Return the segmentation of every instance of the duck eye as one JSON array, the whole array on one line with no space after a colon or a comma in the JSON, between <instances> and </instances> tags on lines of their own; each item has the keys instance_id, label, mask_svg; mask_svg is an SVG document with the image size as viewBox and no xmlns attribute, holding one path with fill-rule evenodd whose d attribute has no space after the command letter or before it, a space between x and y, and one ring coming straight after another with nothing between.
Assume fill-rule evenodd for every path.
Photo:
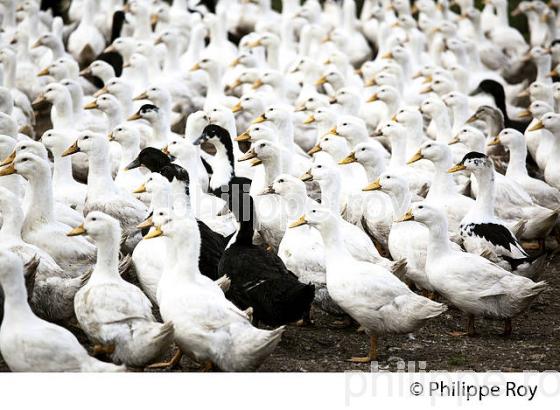
<instances>
[{"instance_id":1,"label":"duck eye","mask_svg":"<svg viewBox=\"0 0 560 410\"><path fill-rule=\"evenodd\" d=\"M279 183L283 183L284 181L284 179L282 179L278 180Z\"/></svg>"},{"instance_id":2,"label":"duck eye","mask_svg":"<svg viewBox=\"0 0 560 410\"><path fill-rule=\"evenodd\" d=\"M84 136L83 140L84 139L85 140L89 139L89 136Z\"/></svg>"},{"instance_id":3,"label":"duck eye","mask_svg":"<svg viewBox=\"0 0 560 410\"><path fill-rule=\"evenodd\" d=\"M322 165L317 165L317 169L318 167L319 169L322 168Z\"/></svg>"},{"instance_id":4,"label":"duck eye","mask_svg":"<svg viewBox=\"0 0 560 410\"><path fill-rule=\"evenodd\" d=\"M346 126L348 125L348 123L344 123L341 125Z\"/></svg>"},{"instance_id":5,"label":"duck eye","mask_svg":"<svg viewBox=\"0 0 560 410\"><path fill-rule=\"evenodd\" d=\"M21 149L22 150L26 149L26 146L22 146Z\"/></svg>"},{"instance_id":6,"label":"duck eye","mask_svg":"<svg viewBox=\"0 0 560 410\"><path fill-rule=\"evenodd\" d=\"M360 151L365 151L366 150L365 147L360 149L362 150Z\"/></svg>"},{"instance_id":7,"label":"duck eye","mask_svg":"<svg viewBox=\"0 0 560 410\"><path fill-rule=\"evenodd\" d=\"M96 221L98 219L94 217L93 219L92 217L92 221Z\"/></svg>"}]
</instances>

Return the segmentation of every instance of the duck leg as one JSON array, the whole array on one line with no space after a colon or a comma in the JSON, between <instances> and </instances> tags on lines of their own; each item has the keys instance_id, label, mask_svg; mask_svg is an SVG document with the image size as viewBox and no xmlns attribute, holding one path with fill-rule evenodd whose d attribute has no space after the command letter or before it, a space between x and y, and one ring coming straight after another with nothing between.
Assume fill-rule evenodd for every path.
<instances>
[{"instance_id":1,"label":"duck leg","mask_svg":"<svg viewBox=\"0 0 560 410\"><path fill-rule=\"evenodd\" d=\"M512 334L512 319L510 318L504 320L504 329L503 336L511 336Z\"/></svg>"},{"instance_id":2,"label":"duck leg","mask_svg":"<svg viewBox=\"0 0 560 410\"><path fill-rule=\"evenodd\" d=\"M200 369L201 372L209 372L213 370L214 368L212 361L208 360L201 364Z\"/></svg>"},{"instance_id":3,"label":"duck leg","mask_svg":"<svg viewBox=\"0 0 560 410\"><path fill-rule=\"evenodd\" d=\"M113 345L105 345L95 344L93 348L93 355L95 356L103 354L111 354L115 351L115 346Z\"/></svg>"},{"instance_id":4,"label":"duck leg","mask_svg":"<svg viewBox=\"0 0 560 410\"><path fill-rule=\"evenodd\" d=\"M353 357L348 361L355 363L369 363L369 362L377 360L377 336L375 335L370 337L370 349L367 356L363 357Z\"/></svg>"},{"instance_id":5,"label":"duck leg","mask_svg":"<svg viewBox=\"0 0 560 410\"><path fill-rule=\"evenodd\" d=\"M302 318L296 322L296 326L301 327L312 326L314 323L311 318L311 314L310 309L311 311L311 306L304 314Z\"/></svg>"},{"instance_id":6,"label":"duck leg","mask_svg":"<svg viewBox=\"0 0 560 410\"><path fill-rule=\"evenodd\" d=\"M171 368L175 366L175 365L179 363L179 362L182 357L183 353L180 348L178 348L173 357L167 362L161 362L157 363L147 366L148 369L152 369Z\"/></svg>"}]
</instances>

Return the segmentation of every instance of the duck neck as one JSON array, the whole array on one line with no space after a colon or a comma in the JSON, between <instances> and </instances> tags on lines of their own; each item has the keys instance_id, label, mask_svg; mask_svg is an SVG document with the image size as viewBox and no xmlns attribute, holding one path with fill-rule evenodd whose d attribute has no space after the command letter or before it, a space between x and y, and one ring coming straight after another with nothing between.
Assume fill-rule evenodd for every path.
<instances>
[{"instance_id":1,"label":"duck neck","mask_svg":"<svg viewBox=\"0 0 560 410\"><path fill-rule=\"evenodd\" d=\"M325 246L325 256L327 265L340 263L341 258L350 258L350 255L343 241L341 233L340 222L338 215L331 215L329 220L322 224L319 229Z\"/></svg>"},{"instance_id":2,"label":"duck neck","mask_svg":"<svg viewBox=\"0 0 560 410\"><path fill-rule=\"evenodd\" d=\"M383 159L379 158L378 160L371 162L366 162L362 163L366 173L367 181L373 181L379 177L381 173L385 171L385 163Z\"/></svg>"},{"instance_id":3,"label":"duck neck","mask_svg":"<svg viewBox=\"0 0 560 410\"><path fill-rule=\"evenodd\" d=\"M215 142L214 140L213 144L216 149L216 153L214 157L213 165L213 171L210 183L211 189L216 189L223 185L227 185L230 180L234 176L233 149L229 149L221 142Z\"/></svg>"},{"instance_id":4,"label":"duck neck","mask_svg":"<svg viewBox=\"0 0 560 410\"><path fill-rule=\"evenodd\" d=\"M11 89L16 88L16 74L17 62L15 56L8 56L5 63L3 64L4 68L3 77L4 83L4 87Z\"/></svg>"},{"instance_id":5,"label":"duck neck","mask_svg":"<svg viewBox=\"0 0 560 410\"><path fill-rule=\"evenodd\" d=\"M116 188L111 173L111 165L108 147L104 147L103 151L92 155L88 155L89 169L87 181L87 186L88 192L100 193L115 192Z\"/></svg>"},{"instance_id":6,"label":"duck neck","mask_svg":"<svg viewBox=\"0 0 560 410\"><path fill-rule=\"evenodd\" d=\"M437 223L428 224L429 234L428 253L431 257L447 253L451 251L450 240L449 241L447 221L443 218Z\"/></svg>"},{"instance_id":7,"label":"duck neck","mask_svg":"<svg viewBox=\"0 0 560 410\"><path fill-rule=\"evenodd\" d=\"M456 135L459 131L464 125L469 117L469 112L468 103L467 102L463 103L459 103L454 105L452 110L453 116L453 135Z\"/></svg>"},{"instance_id":8,"label":"duck neck","mask_svg":"<svg viewBox=\"0 0 560 410\"><path fill-rule=\"evenodd\" d=\"M62 157L59 155L53 153L54 166L53 169L53 186L61 185L73 180L72 167L71 157Z\"/></svg>"},{"instance_id":9,"label":"duck neck","mask_svg":"<svg viewBox=\"0 0 560 410\"><path fill-rule=\"evenodd\" d=\"M447 113L443 111L436 113L436 115L432 118L436 126L436 140L439 142L447 143L449 139L452 134L452 131L449 117Z\"/></svg>"},{"instance_id":10,"label":"duck neck","mask_svg":"<svg viewBox=\"0 0 560 410\"><path fill-rule=\"evenodd\" d=\"M122 170L131 162L137 157L140 151L139 143L128 143L126 144L121 144L122 149L120 165L120 169Z\"/></svg>"},{"instance_id":11,"label":"duck neck","mask_svg":"<svg viewBox=\"0 0 560 410\"><path fill-rule=\"evenodd\" d=\"M51 113L51 118L53 123L53 127L60 128L74 128L74 116L71 97L68 92L67 96L66 94L61 98L57 98L54 103L54 109ZM55 116L52 115L56 112Z\"/></svg>"},{"instance_id":12,"label":"duck neck","mask_svg":"<svg viewBox=\"0 0 560 410\"><path fill-rule=\"evenodd\" d=\"M125 121L123 110L120 104L115 104L112 108L104 112L107 118L108 122L108 129L111 130L113 129L118 125Z\"/></svg>"},{"instance_id":13,"label":"duck neck","mask_svg":"<svg viewBox=\"0 0 560 410\"><path fill-rule=\"evenodd\" d=\"M478 183L478 193L475 204L473 207L479 214L487 216L494 216L495 190L494 188L495 184L495 179L494 170L490 168L484 168L474 174Z\"/></svg>"},{"instance_id":14,"label":"duck neck","mask_svg":"<svg viewBox=\"0 0 560 410\"><path fill-rule=\"evenodd\" d=\"M151 141L152 146L160 148L166 144L168 139L168 135L170 131L170 123L168 118L164 112L160 109L159 114L155 120L151 124L154 131L152 136Z\"/></svg>"},{"instance_id":15,"label":"duck neck","mask_svg":"<svg viewBox=\"0 0 560 410\"><path fill-rule=\"evenodd\" d=\"M97 276L95 277L103 276L111 278L119 278L120 276L118 270L119 257L118 256L120 246L118 235L111 235L107 237L95 242L97 249L97 261L93 272L92 277Z\"/></svg>"},{"instance_id":16,"label":"duck neck","mask_svg":"<svg viewBox=\"0 0 560 410\"><path fill-rule=\"evenodd\" d=\"M172 245L168 246L169 250L168 251L169 260L175 262L170 272L173 277L179 280L185 280L194 281L198 275L200 275L199 267L200 241L200 232L194 232L188 237L178 241L172 241Z\"/></svg>"},{"instance_id":17,"label":"duck neck","mask_svg":"<svg viewBox=\"0 0 560 410\"><path fill-rule=\"evenodd\" d=\"M523 142L518 144L512 144L509 148L509 161L508 166L506 172L506 176L513 178L524 177L528 176L527 167L526 169L527 147Z\"/></svg>"},{"instance_id":18,"label":"duck neck","mask_svg":"<svg viewBox=\"0 0 560 410\"><path fill-rule=\"evenodd\" d=\"M2 283L2 287L4 294L4 323L8 322L21 324L22 320L34 316L34 315L27 301L28 297L23 273L20 268L18 271L13 273Z\"/></svg>"},{"instance_id":19,"label":"duck neck","mask_svg":"<svg viewBox=\"0 0 560 410\"><path fill-rule=\"evenodd\" d=\"M11 204L3 209L2 210L3 221L0 230L0 237L4 240L10 239L15 240L21 240L21 234L23 223L23 219L24 215L19 205L15 204Z\"/></svg>"},{"instance_id":20,"label":"duck neck","mask_svg":"<svg viewBox=\"0 0 560 410\"><path fill-rule=\"evenodd\" d=\"M392 203L393 209L393 218L395 221L403 217L410 207L411 201L411 195L409 191L406 187L399 187L396 189L388 192L390 198Z\"/></svg>"},{"instance_id":21,"label":"duck neck","mask_svg":"<svg viewBox=\"0 0 560 410\"><path fill-rule=\"evenodd\" d=\"M336 214L340 214L341 210L341 179L339 175L332 174L327 180L323 180L319 181L321 192L321 205L328 208Z\"/></svg>"},{"instance_id":22,"label":"duck neck","mask_svg":"<svg viewBox=\"0 0 560 410\"><path fill-rule=\"evenodd\" d=\"M235 243L243 245L248 246L252 245L252 243L254 232L254 206L253 199L247 194L242 194L241 204L236 216L239 223L239 229L236 238ZM238 212L241 211L241 214Z\"/></svg>"},{"instance_id":23,"label":"duck neck","mask_svg":"<svg viewBox=\"0 0 560 410\"><path fill-rule=\"evenodd\" d=\"M453 165L451 155L450 155L443 159L438 161L433 161L435 167L435 171L429 191L426 197L428 200L432 198L456 194L456 187L452 175L446 171Z\"/></svg>"},{"instance_id":24,"label":"duck neck","mask_svg":"<svg viewBox=\"0 0 560 410\"><path fill-rule=\"evenodd\" d=\"M282 166L281 161L279 155L273 155L275 156L265 159L263 163L265 174L265 182L267 185L271 185L276 177L282 173Z\"/></svg>"},{"instance_id":25,"label":"duck neck","mask_svg":"<svg viewBox=\"0 0 560 410\"><path fill-rule=\"evenodd\" d=\"M406 142L402 136L398 135L394 135L390 138L391 148L391 152L390 167L398 167L405 166L406 160Z\"/></svg>"},{"instance_id":26,"label":"duck neck","mask_svg":"<svg viewBox=\"0 0 560 410\"><path fill-rule=\"evenodd\" d=\"M180 67L179 56L179 52L178 45L176 41L172 41L167 44L167 51L165 55L165 59L164 66L166 72L173 72L178 71Z\"/></svg>"},{"instance_id":27,"label":"duck neck","mask_svg":"<svg viewBox=\"0 0 560 410\"><path fill-rule=\"evenodd\" d=\"M44 169L44 172L40 172L34 175L29 181L30 196L29 207L25 219L24 226L29 227L37 223L50 223L54 222L53 195L50 171Z\"/></svg>"}]
</instances>

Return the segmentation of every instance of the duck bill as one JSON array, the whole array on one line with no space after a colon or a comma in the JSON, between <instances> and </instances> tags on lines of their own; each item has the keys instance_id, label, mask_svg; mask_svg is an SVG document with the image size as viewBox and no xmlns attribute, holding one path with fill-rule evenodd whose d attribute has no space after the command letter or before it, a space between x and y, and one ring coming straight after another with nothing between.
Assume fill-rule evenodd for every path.
<instances>
[{"instance_id":1,"label":"duck bill","mask_svg":"<svg viewBox=\"0 0 560 410\"><path fill-rule=\"evenodd\" d=\"M487 145L489 146L493 146L501 144L501 140L500 140L499 136L497 136L491 140Z\"/></svg>"},{"instance_id":2,"label":"duck bill","mask_svg":"<svg viewBox=\"0 0 560 410\"><path fill-rule=\"evenodd\" d=\"M310 116L306 118L303 122L303 124L307 125L312 123L316 121L315 117L312 115L310 115Z\"/></svg>"},{"instance_id":3,"label":"duck bill","mask_svg":"<svg viewBox=\"0 0 560 410\"><path fill-rule=\"evenodd\" d=\"M138 112L133 114L127 118L127 121L134 121L142 118L140 114Z\"/></svg>"},{"instance_id":4,"label":"duck bill","mask_svg":"<svg viewBox=\"0 0 560 410\"><path fill-rule=\"evenodd\" d=\"M361 190L364 191L372 191L381 189L382 187L380 183L379 178L377 179Z\"/></svg>"},{"instance_id":5,"label":"duck bill","mask_svg":"<svg viewBox=\"0 0 560 410\"><path fill-rule=\"evenodd\" d=\"M133 98L134 101L147 100L148 98L148 96L146 92L144 92L140 94Z\"/></svg>"},{"instance_id":6,"label":"duck bill","mask_svg":"<svg viewBox=\"0 0 560 410\"><path fill-rule=\"evenodd\" d=\"M260 194L257 194L260 196L274 194L276 194L276 192L273 187L274 186L270 185L264 189Z\"/></svg>"},{"instance_id":7,"label":"duck bill","mask_svg":"<svg viewBox=\"0 0 560 410\"><path fill-rule=\"evenodd\" d=\"M251 141L251 137L248 132L245 132L239 135L235 138L234 137L234 141L241 142L246 142Z\"/></svg>"},{"instance_id":8,"label":"duck bill","mask_svg":"<svg viewBox=\"0 0 560 410\"><path fill-rule=\"evenodd\" d=\"M251 160L251 167L254 167L259 165L262 164L262 160L258 159L259 158L255 158Z\"/></svg>"},{"instance_id":9,"label":"duck bill","mask_svg":"<svg viewBox=\"0 0 560 410\"><path fill-rule=\"evenodd\" d=\"M243 156L239 158L238 162L245 161L252 159L257 157L256 152L255 154L254 150L248 150Z\"/></svg>"},{"instance_id":10,"label":"duck bill","mask_svg":"<svg viewBox=\"0 0 560 410\"><path fill-rule=\"evenodd\" d=\"M337 136L339 135L337 131L337 128L335 127L331 128L325 135L333 135Z\"/></svg>"},{"instance_id":11,"label":"duck bill","mask_svg":"<svg viewBox=\"0 0 560 410\"><path fill-rule=\"evenodd\" d=\"M266 116L263 114L261 115L252 121L252 124L256 124L264 122L267 120Z\"/></svg>"},{"instance_id":12,"label":"duck bill","mask_svg":"<svg viewBox=\"0 0 560 410\"><path fill-rule=\"evenodd\" d=\"M314 180L313 179L313 177L311 173L310 172L306 172L305 174L300 177L301 180L305 182Z\"/></svg>"},{"instance_id":13,"label":"duck bill","mask_svg":"<svg viewBox=\"0 0 560 410\"><path fill-rule=\"evenodd\" d=\"M379 98L378 98L377 94L373 94L367 101L368 103L372 103L373 102L378 101Z\"/></svg>"},{"instance_id":14,"label":"duck bill","mask_svg":"<svg viewBox=\"0 0 560 410\"><path fill-rule=\"evenodd\" d=\"M478 118L475 113L474 115L473 115L467 119L466 124L469 124L474 122L478 120Z\"/></svg>"},{"instance_id":15,"label":"duck bill","mask_svg":"<svg viewBox=\"0 0 560 410\"><path fill-rule=\"evenodd\" d=\"M303 105L296 107L294 110L294 112L304 112L306 109L305 105Z\"/></svg>"},{"instance_id":16,"label":"duck bill","mask_svg":"<svg viewBox=\"0 0 560 410\"><path fill-rule=\"evenodd\" d=\"M453 137L449 142L448 140L448 145L452 145L456 144L460 142L459 138L457 136Z\"/></svg>"},{"instance_id":17,"label":"duck bill","mask_svg":"<svg viewBox=\"0 0 560 410\"><path fill-rule=\"evenodd\" d=\"M239 102L233 106L231 110L234 114L235 113L242 111L243 109L240 102Z\"/></svg>"},{"instance_id":18,"label":"duck bill","mask_svg":"<svg viewBox=\"0 0 560 410\"><path fill-rule=\"evenodd\" d=\"M38 109L39 105L40 106L47 101L44 95L42 94L38 96L37 96L35 100L32 103L32 108L34 109Z\"/></svg>"},{"instance_id":19,"label":"duck bill","mask_svg":"<svg viewBox=\"0 0 560 410\"><path fill-rule=\"evenodd\" d=\"M10 155L3 160L0 164L0 166L4 166L12 163L14 160L16 156L16 150L12 151Z\"/></svg>"},{"instance_id":20,"label":"duck bill","mask_svg":"<svg viewBox=\"0 0 560 410\"><path fill-rule=\"evenodd\" d=\"M201 69L201 67L199 63L197 63L193 65L190 70L192 72L196 71Z\"/></svg>"},{"instance_id":21,"label":"duck bill","mask_svg":"<svg viewBox=\"0 0 560 410\"><path fill-rule=\"evenodd\" d=\"M129 170L137 168L141 166L141 163L139 158L136 158L136 159L129 163L124 169L125 170Z\"/></svg>"},{"instance_id":22,"label":"duck bill","mask_svg":"<svg viewBox=\"0 0 560 410\"><path fill-rule=\"evenodd\" d=\"M433 92L433 88L430 86L427 87L420 91L420 94L427 94Z\"/></svg>"},{"instance_id":23,"label":"duck bill","mask_svg":"<svg viewBox=\"0 0 560 410\"><path fill-rule=\"evenodd\" d=\"M85 229L83 224L82 224L77 227L74 228L65 235L70 237L73 236L78 236L83 235L87 233L86 229Z\"/></svg>"},{"instance_id":24,"label":"duck bill","mask_svg":"<svg viewBox=\"0 0 560 410\"><path fill-rule=\"evenodd\" d=\"M252 89L254 90L258 89L264 85L264 84L261 79L256 79L252 85Z\"/></svg>"},{"instance_id":25,"label":"duck bill","mask_svg":"<svg viewBox=\"0 0 560 410\"><path fill-rule=\"evenodd\" d=\"M61 156L64 157L71 155L80 151L80 149L78 146L77 140L76 142L69 147L63 152Z\"/></svg>"},{"instance_id":26,"label":"duck bill","mask_svg":"<svg viewBox=\"0 0 560 410\"><path fill-rule=\"evenodd\" d=\"M137 225L137 228L141 230L142 229L146 229L151 227L154 225L152 217L149 217L141 223Z\"/></svg>"},{"instance_id":27,"label":"duck bill","mask_svg":"<svg viewBox=\"0 0 560 410\"><path fill-rule=\"evenodd\" d=\"M343 165L352 163L357 162L357 159L355 155L355 152L351 152L349 155L340 161L339 162L340 165Z\"/></svg>"},{"instance_id":28,"label":"duck bill","mask_svg":"<svg viewBox=\"0 0 560 410\"><path fill-rule=\"evenodd\" d=\"M450 168L449 168L447 172L450 174L453 173L465 170L466 169L465 165L461 164L457 164Z\"/></svg>"},{"instance_id":29,"label":"duck bill","mask_svg":"<svg viewBox=\"0 0 560 410\"><path fill-rule=\"evenodd\" d=\"M163 235L163 232L160 227L154 227L154 229L150 230L150 231L147 235L142 238L144 239L150 239L158 237Z\"/></svg>"},{"instance_id":30,"label":"duck bill","mask_svg":"<svg viewBox=\"0 0 560 410\"><path fill-rule=\"evenodd\" d=\"M229 66L232 68L233 68L240 64L240 60L239 58L235 58L230 64Z\"/></svg>"},{"instance_id":31,"label":"duck bill","mask_svg":"<svg viewBox=\"0 0 560 410\"><path fill-rule=\"evenodd\" d=\"M97 98L98 97L106 93L108 93L108 89L104 86L93 94L93 97Z\"/></svg>"},{"instance_id":32,"label":"duck bill","mask_svg":"<svg viewBox=\"0 0 560 410\"><path fill-rule=\"evenodd\" d=\"M308 224L308 221L304 218L306 217L302 216L300 218L291 224L290 223L289 228L293 228L307 224Z\"/></svg>"},{"instance_id":33,"label":"duck bill","mask_svg":"<svg viewBox=\"0 0 560 410\"><path fill-rule=\"evenodd\" d=\"M322 148L318 145L316 145L310 149L307 153L310 155L312 155L318 152L322 151Z\"/></svg>"},{"instance_id":34,"label":"duck bill","mask_svg":"<svg viewBox=\"0 0 560 410\"><path fill-rule=\"evenodd\" d=\"M397 222L413 221L414 220L414 216L411 209L409 209L401 219L397 220Z\"/></svg>"},{"instance_id":35,"label":"duck bill","mask_svg":"<svg viewBox=\"0 0 560 410\"><path fill-rule=\"evenodd\" d=\"M424 158L420 150L416 152L407 162L408 165L412 164Z\"/></svg>"},{"instance_id":36,"label":"duck bill","mask_svg":"<svg viewBox=\"0 0 560 410\"><path fill-rule=\"evenodd\" d=\"M0 169L0 176L6 176L14 174L18 173L17 172L15 168L13 163L11 163L11 164L5 167Z\"/></svg>"},{"instance_id":37,"label":"duck bill","mask_svg":"<svg viewBox=\"0 0 560 410\"><path fill-rule=\"evenodd\" d=\"M519 117L517 118L530 118L532 117L532 113L528 110L523 110L519 112L518 112L517 116Z\"/></svg>"},{"instance_id":38,"label":"duck bill","mask_svg":"<svg viewBox=\"0 0 560 410\"><path fill-rule=\"evenodd\" d=\"M49 74L49 69L48 67L43 69L37 73L37 77L39 77L48 76Z\"/></svg>"},{"instance_id":39,"label":"duck bill","mask_svg":"<svg viewBox=\"0 0 560 410\"><path fill-rule=\"evenodd\" d=\"M115 52L117 51L114 45L110 44L112 45L107 46L104 50L104 53L110 53Z\"/></svg>"},{"instance_id":40,"label":"duck bill","mask_svg":"<svg viewBox=\"0 0 560 410\"><path fill-rule=\"evenodd\" d=\"M166 146L164 146L161 150L163 153L169 156L170 154L169 149L167 144Z\"/></svg>"},{"instance_id":41,"label":"duck bill","mask_svg":"<svg viewBox=\"0 0 560 410\"><path fill-rule=\"evenodd\" d=\"M141 184L140 186L133 191L133 193L138 194L146 192L146 189L145 184Z\"/></svg>"},{"instance_id":42,"label":"duck bill","mask_svg":"<svg viewBox=\"0 0 560 410\"><path fill-rule=\"evenodd\" d=\"M79 72L79 75L82 76L90 75L91 73L91 68L89 67L87 67L85 68Z\"/></svg>"},{"instance_id":43,"label":"duck bill","mask_svg":"<svg viewBox=\"0 0 560 410\"><path fill-rule=\"evenodd\" d=\"M84 110L98 109L97 101L95 100L90 102L84 106Z\"/></svg>"},{"instance_id":44,"label":"duck bill","mask_svg":"<svg viewBox=\"0 0 560 410\"><path fill-rule=\"evenodd\" d=\"M382 59L392 59L393 57L393 56L392 52L388 52L382 55Z\"/></svg>"},{"instance_id":45,"label":"duck bill","mask_svg":"<svg viewBox=\"0 0 560 410\"><path fill-rule=\"evenodd\" d=\"M530 128L526 131L534 131L539 130L545 128L543 123L540 120Z\"/></svg>"},{"instance_id":46,"label":"duck bill","mask_svg":"<svg viewBox=\"0 0 560 410\"><path fill-rule=\"evenodd\" d=\"M315 83L316 86L320 86L326 83L327 83L327 78L325 76L321 76Z\"/></svg>"}]
</instances>

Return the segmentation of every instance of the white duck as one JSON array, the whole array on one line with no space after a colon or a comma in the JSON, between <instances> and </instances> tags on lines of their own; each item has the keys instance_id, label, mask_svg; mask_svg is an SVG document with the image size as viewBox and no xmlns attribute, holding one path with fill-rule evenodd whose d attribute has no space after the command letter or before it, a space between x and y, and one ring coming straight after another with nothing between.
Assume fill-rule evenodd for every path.
<instances>
[{"instance_id":1,"label":"white duck","mask_svg":"<svg viewBox=\"0 0 560 410\"><path fill-rule=\"evenodd\" d=\"M340 228L334 213L326 208L315 207L309 210L299 219L290 226L295 227L308 224L318 229L325 244L327 289L335 302L365 329L370 339L370 347L367 357L352 357L351 362L363 363L377 360L377 338L382 335L393 333L411 333L421 328L429 319L439 316L448 308L444 305L427 299L412 292L408 287L389 271L375 264L355 260L342 243Z\"/></svg>"},{"instance_id":2,"label":"white duck","mask_svg":"<svg viewBox=\"0 0 560 410\"><path fill-rule=\"evenodd\" d=\"M172 322L158 323L153 316L150 302L140 289L121 278L118 269L118 257L121 232L119 221L99 211L93 211L88 214L83 224L70 231L67 235L72 236L87 234L93 239L97 247L97 262L90 279L76 295L74 302L76 317L81 328L96 345L95 351L109 353L113 361L135 367L142 367L156 359L169 347L173 339L173 326Z\"/></svg>"},{"instance_id":3,"label":"white duck","mask_svg":"<svg viewBox=\"0 0 560 410\"><path fill-rule=\"evenodd\" d=\"M15 254L5 250L0 250L0 281L4 294L4 316L0 332L0 351L4 360L12 372L108 372L125 371L125 367L103 362L89 356L87 352L80 344L74 335L66 329L38 318L32 311L27 301L27 292L25 287L22 263Z\"/></svg>"},{"instance_id":4,"label":"white duck","mask_svg":"<svg viewBox=\"0 0 560 410\"><path fill-rule=\"evenodd\" d=\"M428 244L428 254L426 260L426 270L428 277L434 288L452 304L469 315L468 329L467 334L475 335L474 316L482 316L505 320L504 335L510 335L512 331L511 319L526 310L532 301L547 288L546 282L534 282L530 279L515 275L499 267L481 256L453 250L447 234L448 230L445 216L442 211L431 205L423 203L413 204L411 210L404 216L403 220L414 220L425 225L429 229L430 237ZM453 335L463 335L456 331Z\"/></svg>"}]
</instances>

